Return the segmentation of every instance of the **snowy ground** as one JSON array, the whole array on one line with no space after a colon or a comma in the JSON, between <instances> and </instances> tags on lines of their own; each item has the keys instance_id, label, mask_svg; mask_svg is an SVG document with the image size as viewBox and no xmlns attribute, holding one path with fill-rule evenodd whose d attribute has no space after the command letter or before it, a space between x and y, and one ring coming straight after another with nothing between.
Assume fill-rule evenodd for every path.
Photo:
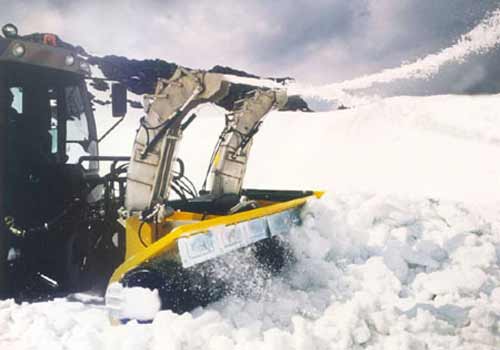
<instances>
[{"instance_id":1,"label":"snowy ground","mask_svg":"<svg viewBox=\"0 0 500 350\"><path fill-rule=\"evenodd\" d=\"M263 282L247 297L228 297L212 306L179 316L168 311L160 312L152 324L142 325L132 322L123 326L111 326L105 311L59 300L49 303L17 305L10 301L0 302L0 349L301 349L496 349L500 341L500 270L498 265L500 249L500 210L477 212L462 204L427 199L412 201L389 196L349 195L334 195L311 204L304 213L305 225L293 232L293 245L298 261L294 268L281 277Z\"/></svg>"},{"instance_id":2,"label":"snowy ground","mask_svg":"<svg viewBox=\"0 0 500 350\"><path fill-rule=\"evenodd\" d=\"M328 349L495 349L500 342L500 208L497 204L500 192L500 121L497 117L500 106L500 96L478 97L433 96L424 98L400 97L378 101L349 110L315 114L277 113L270 115L256 140L248 175L248 186L292 188L333 188L325 199L311 203L303 213L305 224L290 235L299 262L279 279L263 280L257 270L252 292L245 297L234 295L206 308L179 316L168 311L160 312L151 325L141 325L134 322L120 326L111 326L107 311L61 300L47 303L17 305L10 301L0 301L0 349ZM187 133L181 156L191 163L204 167L211 151L211 140L199 151L203 134L215 140L221 119L215 115L199 119ZM193 175L199 184L202 174L201 170ZM206 114L218 114L213 108L207 107Z\"/></svg>"}]
</instances>

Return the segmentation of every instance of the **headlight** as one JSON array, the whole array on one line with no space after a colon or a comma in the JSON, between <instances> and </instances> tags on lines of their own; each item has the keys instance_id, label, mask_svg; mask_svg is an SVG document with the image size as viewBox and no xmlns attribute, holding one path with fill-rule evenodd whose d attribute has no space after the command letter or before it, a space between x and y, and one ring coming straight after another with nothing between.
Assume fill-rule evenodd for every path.
<instances>
[{"instance_id":1,"label":"headlight","mask_svg":"<svg viewBox=\"0 0 500 350\"><path fill-rule=\"evenodd\" d=\"M19 44L21 43L17 43L13 46L12 50L12 54L16 57L20 58L21 57L25 54L26 50L24 46L25 45Z\"/></svg>"},{"instance_id":2,"label":"headlight","mask_svg":"<svg viewBox=\"0 0 500 350\"><path fill-rule=\"evenodd\" d=\"M72 66L75 62L75 58L74 56L70 54L65 57L65 65L68 66Z\"/></svg>"},{"instance_id":3,"label":"headlight","mask_svg":"<svg viewBox=\"0 0 500 350\"><path fill-rule=\"evenodd\" d=\"M2 27L2 31L5 37L8 38L16 38L18 35L18 31L17 27L12 24L8 23L10 24L7 24Z\"/></svg>"}]
</instances>

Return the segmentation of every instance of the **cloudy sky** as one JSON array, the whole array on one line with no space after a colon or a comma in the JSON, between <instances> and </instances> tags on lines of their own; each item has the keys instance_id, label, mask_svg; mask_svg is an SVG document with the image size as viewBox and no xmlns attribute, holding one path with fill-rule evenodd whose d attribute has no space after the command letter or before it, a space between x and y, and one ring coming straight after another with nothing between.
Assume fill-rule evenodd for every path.
<instances>
[{"instance_id":1,"label":"cloudy sky","mask_svg":"<svg viewBox=\"0 0 500 350\"><path fill-rule=\"evenodd\" d=\"M301 81L316 84L334 82L400 65L403 61L411 61L451 45L464 33L471 29L490 12L500 6L498 0L256 0L249 1L231 0L194 1L186 0L93 0L81 1L59 0L1 0L0 23L12 22L17 24L22 34L34 32L55 32L67 41L80 44L89 51L98 54L116 54L136 58L160 58L193 68L209 68L217 64L230 66L265 76L292 76ZM494 55L489 58L481 58L475 65L496 67L499 55ZM482 85L491 84L484 74Z\"/></svg>"}]
</instances>

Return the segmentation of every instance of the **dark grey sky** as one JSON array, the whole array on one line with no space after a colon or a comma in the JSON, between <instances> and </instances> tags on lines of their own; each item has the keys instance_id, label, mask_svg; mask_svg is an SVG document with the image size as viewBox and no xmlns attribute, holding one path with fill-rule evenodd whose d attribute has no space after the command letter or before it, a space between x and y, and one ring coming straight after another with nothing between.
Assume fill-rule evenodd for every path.
<instances>
[{"instance_id":1,"label":"dark grey sky","mask_svg":"<svg viewBox=\"0 0 500 350\"><path fill-rule=\"evenodd\" d=\"M137 58L160 58L195 68L208 68L216 64L227 65L265 76L293 76L302 81L316 84L335 82L399 65L404 61L411 61L451 45L464 33L472 28L491 11L500 6L500 0L255 0L251 1L227 0L198 1L180 0L95 0L79 1L57 0L1 0L0 22L15 22L23 33L36 31L55 32L68 41L80 44L90 51L99 54L117 54ZM484 69L495 66L491 61L481 59L476 63ZM498 60L498 55L492 55L490 60Z\"/></svg>"}]
</instances>

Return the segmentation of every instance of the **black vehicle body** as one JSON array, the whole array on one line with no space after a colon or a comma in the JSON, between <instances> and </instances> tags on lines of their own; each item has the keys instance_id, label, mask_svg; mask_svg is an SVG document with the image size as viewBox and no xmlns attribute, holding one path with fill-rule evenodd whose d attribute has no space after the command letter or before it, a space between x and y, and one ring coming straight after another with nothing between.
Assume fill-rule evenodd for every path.
<instances>
[{"instance_id":1,"label":"black vehicle body","mask_svg":"<svg viewBox=\"0 0 500 350\"><path fill-rule=\"evenodd\" d=\"M115 184L120 181L117 173L99 177L98 136L85 80L90 71L84 59L71 50L19 37L0 39L0 297L14 297L19 300L32 300L93 287L104 288L111 273L123 254L123 230L117 222L117 210L123 202L123 187ZM56 40L47 40L54 45Z\"/></svg>"}]
</instances>

